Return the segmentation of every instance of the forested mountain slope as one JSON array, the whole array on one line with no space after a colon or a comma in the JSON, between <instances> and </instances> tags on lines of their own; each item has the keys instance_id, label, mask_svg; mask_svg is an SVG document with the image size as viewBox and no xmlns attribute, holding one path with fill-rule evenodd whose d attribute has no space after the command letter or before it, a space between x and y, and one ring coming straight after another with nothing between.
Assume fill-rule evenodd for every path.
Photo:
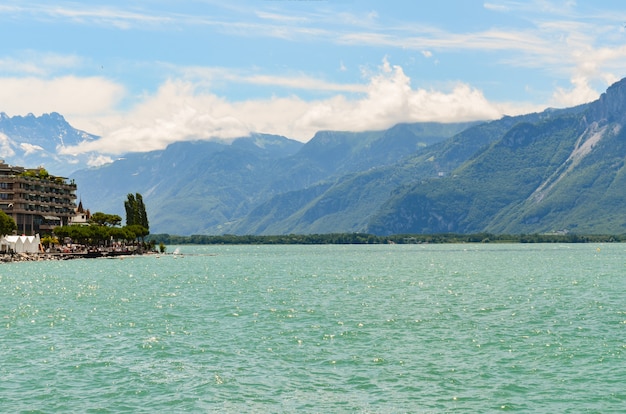
<instances>
[{"instance_id":1,"label":"forested mountain slope","mask_svg":"<svg viewBox=\"0 0 626 414\"><path fill-rule=\"evenodd\" d=\"M501 233L534 233L564 231L591 233L620 234L626 231L626 182L624 164L626 157L626 132L624 128L626 117L626 80L613 84L597 101L590 104L580 112L570 112L554 118L532 123L526 122L517 124L500 139L457 168L447 177L414 184L397 191L373 217L367 230L376 233L488 232Z\"/></svg>"}]
</instances>

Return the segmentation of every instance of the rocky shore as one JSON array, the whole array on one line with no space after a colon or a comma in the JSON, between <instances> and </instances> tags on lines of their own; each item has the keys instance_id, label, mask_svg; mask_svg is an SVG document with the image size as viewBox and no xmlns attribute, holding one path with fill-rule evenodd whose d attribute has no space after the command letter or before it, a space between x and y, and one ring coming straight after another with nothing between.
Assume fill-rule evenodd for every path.
<instances>
[{"instance_id":1,"label":"rocky shore","mask_svg":"<svg viewBox=\"0 0 626 414\"><path fill-rule=\"evenodd\" d=\"M0 254L0 263L26 262L33 261L50 261L67 260L85 258L108 258L141 254L139 251L125 251L121 252L111 251L88 251L90 252L70 253L65 253L61 252L57 253L10 253Z\"/></svg>"},{"instance_id":2,"label":"rocky shore","mask_svg":"<svg viewBox=\"0 0 626 414\"><path fill-rule=\"evenodd\" d=\"M4 254L0 255L0 262L5 263L37 261L64 260L72 258L70 257L66 257L62 255L58 254L40 253L14 253L12 254Z\"/></svg>"}]
</instances>

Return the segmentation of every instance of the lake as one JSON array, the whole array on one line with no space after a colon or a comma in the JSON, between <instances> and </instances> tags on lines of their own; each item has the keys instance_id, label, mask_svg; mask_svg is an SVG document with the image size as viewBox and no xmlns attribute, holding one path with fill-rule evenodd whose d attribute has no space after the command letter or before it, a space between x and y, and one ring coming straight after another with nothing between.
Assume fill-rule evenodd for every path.
<instances>
[{"instance_id":1,"label":"lake","mask_svg":"<svg viewBox=\"0 0 626 414\"><path fill-rule=\"evenodd\" d=\"M626 396L626 244L457 244L451 245L195 246L168 246L169 253L178 247L181 253L118 258L0 264L0 412L254 412L365 413L528 412L624 412Z\"/></svg>"}]
</instances>

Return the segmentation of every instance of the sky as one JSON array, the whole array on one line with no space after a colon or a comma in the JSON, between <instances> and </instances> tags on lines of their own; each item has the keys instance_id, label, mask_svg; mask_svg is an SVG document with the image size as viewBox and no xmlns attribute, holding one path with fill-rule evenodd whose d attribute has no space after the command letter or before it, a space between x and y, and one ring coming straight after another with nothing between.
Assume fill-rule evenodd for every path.
<instances>
[{"instance_id":1,"label":"sky","mask_svg":"<svg viewBox=\"0 0 626 414\"><path fill-rule=\"evenodd\" d=\"M455 122L492 119L543 110L549 107L567 107L595 100L608 86L626 76L626 8L621 0L487 0L389 1L357 0L121 0L59 1L0 0L0 111L10 116L59 112L71 125L101 138L64 149L71 154L98 152L94 166L124 153L162 149L175 141L242 137L254 132L276 134L306 143L320 130L382 130L401 122Z\"/></svg>"}]
</instances>

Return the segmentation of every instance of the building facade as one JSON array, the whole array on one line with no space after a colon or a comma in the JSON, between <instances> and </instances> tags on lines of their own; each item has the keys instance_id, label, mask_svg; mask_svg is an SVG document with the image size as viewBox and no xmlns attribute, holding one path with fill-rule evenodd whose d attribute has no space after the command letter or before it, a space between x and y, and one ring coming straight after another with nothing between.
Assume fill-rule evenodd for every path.
<instances>
[{"instance_id":1,"label":"building facade","mask_svg":"<svg viewBox=\"0 0 626 414\"><path fill-rule=\"evenodd\" d=\"M68 182L67 178L49 175L43 168L31 169L9 165L0 160L0 209L15 220L17 227L17 234L34 235L40 233L51 233L54 227L68 225L76 210L76 183Z\"/></svg>"},{"instance_id":2,"label":"building facade","mask_svg":"<svg viewBox=\"0 0 626 414\"><path fill-rule=\"evenodd\" d=\"M89 209L84 209L83 204L82 206L82 199L79 203L77 208L75 208L73 217L70 216L69 225L89 225L91 214Z\"/></svg>"}]
</instances>

